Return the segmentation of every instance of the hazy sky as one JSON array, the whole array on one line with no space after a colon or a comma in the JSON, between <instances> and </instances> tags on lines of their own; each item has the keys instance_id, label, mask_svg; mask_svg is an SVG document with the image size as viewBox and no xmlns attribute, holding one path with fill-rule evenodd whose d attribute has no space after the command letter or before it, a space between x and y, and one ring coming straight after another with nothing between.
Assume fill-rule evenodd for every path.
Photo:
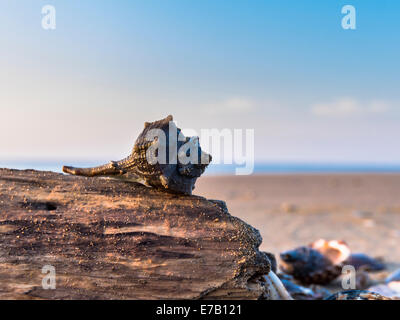
<instances>
[{"instance_id":1,"label":"hazy sky","mask_svg":"<svg viewBox=\"0 0 400 320\"><path fill-rule=\"evenodd\" d=\"M1 0L0 5L0 38L2 51L0 57L0 159L38 160L43 159L117 159L127 155L144 123L172 114L182 128L255 128L256 161L331 162L367 162L400 163L400 90L399 86L400 68L400 1L328 1L184 0L96 1L60 0ZM341 26L341 7L350 3L356 7L356 30L344 30ZM41 25L41 7L48 4L56 7L56 30L44 30Z\"/></svg>"}]
</instances>

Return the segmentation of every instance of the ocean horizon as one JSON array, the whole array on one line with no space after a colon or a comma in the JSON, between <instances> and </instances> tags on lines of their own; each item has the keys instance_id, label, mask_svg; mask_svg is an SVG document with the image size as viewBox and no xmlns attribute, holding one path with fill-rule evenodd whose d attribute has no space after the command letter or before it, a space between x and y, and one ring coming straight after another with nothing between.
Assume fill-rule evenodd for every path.
<instances>
[{"instance_id":1,"label":"ocean horizon","mask_svg":"<svg viewBox=\"0 0 400 320\"><path fill-rule=\"evenodd\" d=\"M400 164L364 163L337 163L285 162L261 162L254 165L253 174L291 174L324 173L400 173ZM107 162L77 161L53 161L49 162L41 161L0 161L0 168L6 168L23 170L30 169L45 171L51 171L61 173L63 165L69 165L79 167L88 167L101 165ZM204 175L234 175L236 169L244 166L230 164L210 164Z\"/></svg>"}]
</instances>

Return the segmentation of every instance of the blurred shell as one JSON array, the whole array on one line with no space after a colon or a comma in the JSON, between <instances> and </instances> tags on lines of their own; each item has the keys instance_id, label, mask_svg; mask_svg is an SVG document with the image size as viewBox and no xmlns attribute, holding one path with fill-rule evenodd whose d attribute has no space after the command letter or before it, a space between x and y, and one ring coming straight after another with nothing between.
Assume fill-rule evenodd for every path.
<instances>
[{"instance_id":1,"label":"blurred shell","mask_svg":"<svg viewBox=\"0 0 400 320\"><path fill-rule=\"evenodd\" d=\"M281 259L282 263L281 267L282 271L292 275L297 280L303 284L327 284L334 280L341 274L343 263L350 255L350 250L347 244L344 241L320 239L306 246L304 246L288 251L281 253Z\"/></svg>"},{"instance_id":2,"label":"blurred shell","mask_svg":"<svg viewBox=\"0 0 400 320\"><path fill-rule=\"evenodd\" d=\"M367 272L366 272L362 270L358 270L360 271L356 272L356 288L360 290L367 289L371 284L371 280Z\"/></svg>"},{"instance_id":3,"label":"blurred shell","mask_svg":"<svg viewBox=\"0 0 400 320\"><path fill-rule=\"evenodd\" d=\"M358 271L359 270L374 271L381 271L385 269L385 265L380 261L365 254L361 253L353 253L342 263L345 265L352 265Z\"/></svg>"},{"instance_id":4,"label":"blurred shell","mask_svg":"<svg viewBox=\"0 0 400 320\"><path fill-rule=\"evenodd\" d=\"M383 296L377 293L365 290L347 290L349 291L344 291L338 292L334 294L327 298L325 299L328 300L391 300L391 299L385 296Z\"/></svg>"},{"instance_id":5,"label":"blurred shell","mask_svg":"<svg viewBox=\"0 0 400 320\"><path fill-rule=\"evenodd\" d=\"M337 265L341 263L349 257L351 252L346 242L337 240L330 240L320 239L308 245L312 248L318 251L332 262L332 264Z\"/></svg>"},{"instance_id":6,"label":"blurred shell","mask_svg":"<svg viewBox=\"0 0 400 320\"><path fill-rule=\"evenodd\" d=\"M284 274L281 279L283 284L291 296L296 300L320 300L325 298L331 295L330 291L320 286L316 285L312 285L312 287L307 287L299 285L295 283L289 279Z\"/></svg>"},{"instance_id":7,"label":"blurred shell","mask_svg":"<svg viewBox=\"0 0 400 320\"><path fill-rule=\"evenodd\" d=\"M317 299L313 290L310 289L296 284L286 279L281 279L282 282L286 289L292 297L296 300L313 300Z\"/></svg>"},{"instance_id":8,"label":"blurred shell","mask_svg":"<svg viewBox=\"0 0 400 320\"><path fill-rule=\"evenodd\" d=\"M400 269L398 269L392 273L386 278L385 282L387 283L395 281L399 281L400 283Z\"/></svg>"},{"instance_id":9,"label":"blurred shell","mask_svg":"<svg viewBox=\"0 0 400 320\"><path fill-rule=\"evenodd\" d=\"M341 273L341 266L333 264L331 261L318 251L308 246L304 246L281 253L280 257L281 259L280 269L284 272L291 275L302 284L326 284L337 278Z\"/></svg>"},{"instance_id":10,"label":"blurred shell","mask_svg":"<svg viewBox=\"0 0 400 320\"><path fill-rule=\"evenodd\" d=\"M400 298L400 282L391 282L387 284L379 284L368 288L369 291L372 291L391 298Z\"/></svg>"}]
</instances>

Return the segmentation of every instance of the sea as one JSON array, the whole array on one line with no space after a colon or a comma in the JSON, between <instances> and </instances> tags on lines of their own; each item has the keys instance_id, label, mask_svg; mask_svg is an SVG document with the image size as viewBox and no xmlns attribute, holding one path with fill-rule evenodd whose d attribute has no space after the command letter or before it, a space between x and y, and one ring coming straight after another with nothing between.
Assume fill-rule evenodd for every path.
<instances>
[{"instance_id":1,"label":"sea","mask_svg":"<svg viewBox=\"0 0 400 320\"><path fill-rule=\"evenodd\" d=\"M336 173L400 173L400 164L365 163L313 163L283 162L279 163L275 162L271 163L255 163L253 170L248 170L253 174L310 174L325 173L329 174ZM88 167L95 166L107 163L107 161L102 162L82 161L4 161L0 160L0 168L10 168L23 170L28 169L40 170L45 171L62 172L62 166L67 165L79 167ZM231 164L210 164L204 175L236 175L238 168L243 168L243 166Z\"/></svg>"}]
</instances>

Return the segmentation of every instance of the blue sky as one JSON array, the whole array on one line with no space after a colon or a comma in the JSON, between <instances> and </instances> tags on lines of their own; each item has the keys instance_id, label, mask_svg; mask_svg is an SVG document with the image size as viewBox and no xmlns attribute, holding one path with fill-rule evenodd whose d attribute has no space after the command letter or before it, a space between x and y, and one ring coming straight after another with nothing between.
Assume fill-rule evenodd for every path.
<instances>
[{"instance_id":1,"label":"blue sky","mask_svg":"<svg viewBox=\"0 0 400 320\"><path fill-rule=\"evenodd\" d=\"M0 4L0 37L2 45L0 83L0 159L40 160L45 159L118 159L128 153L144 122L172 114L182 128L255 128L255 154L257 162L361 162L400 163L400 128L399 58L400 5L399 1L265 1L250 0L213 1L153 0L127 1L3 0ZM356 8L357 30L344 30L341 26L341 7L350 3ZM41 8L48 3L56 8L56 30L44 30L41 26Z\"/></svg>"}]
</instances>

